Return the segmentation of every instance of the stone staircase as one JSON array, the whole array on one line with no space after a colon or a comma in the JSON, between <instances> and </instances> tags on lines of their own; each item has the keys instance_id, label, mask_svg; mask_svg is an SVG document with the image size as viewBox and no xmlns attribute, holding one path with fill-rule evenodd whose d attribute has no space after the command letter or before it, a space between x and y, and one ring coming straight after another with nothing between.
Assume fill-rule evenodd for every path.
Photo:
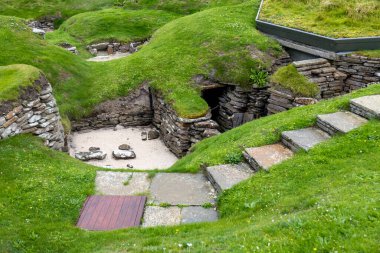
<instances>
[{"instance_id":1,"label":"stone staircase","mask_svg":"<svg viewBox=\"0 0 380 253\"><path fill-rule=\"evenodd\" d=\"M230 164L208 167L205 168L205 174L216 190L219 193L232 187L240 182L249 178L261 169L268 170L274 165L278 164L292 157L294 153L302 150L306 152L316 145L331 138L334 134L345 134L367 123L368 119L376 118L380 120L380 95L374 95L370 96L366 96L354 99L350 101L350 108L351 112L345 111L321 115L317 115L317 122L316 126L307 128L283 132L280 143L273 144L259 147L247 148L243 151L243 156L247 162L235 165Z\"/></svg>"}]
</instances>

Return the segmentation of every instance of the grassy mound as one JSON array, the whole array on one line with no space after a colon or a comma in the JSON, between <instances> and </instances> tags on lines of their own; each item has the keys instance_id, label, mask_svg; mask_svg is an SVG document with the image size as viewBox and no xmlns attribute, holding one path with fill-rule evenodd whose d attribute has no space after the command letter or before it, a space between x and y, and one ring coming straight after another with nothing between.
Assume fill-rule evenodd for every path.
<instances>
[{"instance_id":1,"label":"grassy mound","mask_svg":"<svg viewBox=\"0 0 380 253\"><path fill-rule=\"evenodd\" d=\"M155 30L172 20L179 17L177 15L163 11L151 10L134 10L112 9L107 9L105 10L84 13L73 16L60 26L59 30L47 34L47 39L56 44L64 42L70 42L78 46L84 47L92 43L98 42L102 42L106 40L116 40L122 42L128 42L142 40L147 38L152 35Z\"/></svg>"},{"instance_id":2,"label":"grassy mound","mask_svg":"<svg viewBox=\"0 0 380 253\"><path fill-rule=\"evenodd\" d=\"M312 32L318 34L338 38L362 37L375 36L380 36L380 2L377 0L363 0L359 1L355 0L306 0L308 1L289 0L285 1L281 0L265 0L260 17L260 19L269 21L273 23Z\"/></svg>"},{"instance_id":3,"label":"grassy mound","mask_svg":"<svg viewBox=\"0 0 380 253\"><path fill-rule=\"evenodd\" d=\"M72 159L68 155L47 149L36 137L20 136L0 141L0 182L2 186L0 193L0 251L7 252L131 252L166 251L179 252L183 251L200 252L335 252L375 252L378 247L379 229L378 198L379 166L380 146L379 121L374 120L362 127L346 135L337 136L308 152L300 152L293 158L272 168L269 173L261 172L223 194L218 201L222 217L220 221L208 224L198 224L164 228L132 229L109 232L87 232L74 227L82 204L87 194L93 193L94 186L95 168ZM177 167L184 171L198 166L200 162L221 163L228 152L240 151L240 146L257 146L272 143L278 140L280 131L309 126L315 121L316 114L331 112L348 106L348 98L380 93L380 84L341 98L327 101L316 105L296 109L254 121L216 137L203 141L197 145L195 152L181 160ZM185 167L189 162L191 167Z\"/></svg>"},{"instance_id":4,"label":"grassy mound","mask_svg":"<svg viewBox=\"0 0 380 253\"><path fill-rule=\"evenodd\" d=\"M279 68L270 78L272 83L279 86L292 91L295 95L309 97L316 97L319 92L319 88L317 84L311 82L304 76L299 73L294 65L290 63L290 65Z\"/></svg>"},{"instance_id":5,"label":"grassy mound","mask_svg":"<svg viewBox=\"0 0 380 253\"><path fill-rule=\"evenodd\" d=\"M38 18L43 16L50 15L60 14L64 17L87 11L95 10L107 7L111 7L114 3L114 0L68 0L63 1L59 0L48 0L50 1L42 0L11 0L13 1L5 0L0 0L0 15L4 15L15 16L23 18Z\"/></svg>"},{"instance_id":6,"label":"grassy mound","mask_svg":"<svg viewBox=\"0 0 380 253\"><path fill-rule=\"evenodd\" d=\"M254 22L252 18L257 11L257 2L253 3L211 9L174 20L165 25L154 33L149 44L145 46L138 52L126 58L110 62L100 63L89 63L65 50L53 45L48 41L43 40L30 32L21 19L4 16L0 16L0 38L8 38L0 43L0 50L5 54L0 59L0 65L7 65L21 63L35 66L44 71L54 86L54 91L57 98L61 113L72 118L78 118L90 113L94 106L105 100L126 95L134 88L147 81L153 87L163 93L167 102L169 102L181 116L190 118L204 115L208 110L208 105L200 96L200 92L191 79L199 73L224 82L240 85L249 85L249 70L260 65L268 65L273 58L282 53L282 49L275 41L264 36L254 29ZM95 22L94 26L101 25L98 29L104 29L103 23ZM110 38L119 39L115 34L110 33ZM61 32L61 36L71 36L65 32ZM124 26L123 22L114 21L120 26ZM62 27L70 27L70 21ZM81 19L86 20L84 13ZM107 38L104 33L101 38ZM95 13L88 13L89 17ZM88 26L81 26L83 30Z\"/></svg>"},{"instance_id":7,"label":"grassy mound","mask_svg":"<svg viewBox=\"0 0 380 253\"><path fill-rule=\"evenodd\" d=\"M27 65L19 64L15 64L17 65L1 66L0 67L0 102L3 101L18 99L20 88L25 87L33 85L35 80L37 80L40 74L40 70L34 67Z\"/></svg>"}]
</instances>

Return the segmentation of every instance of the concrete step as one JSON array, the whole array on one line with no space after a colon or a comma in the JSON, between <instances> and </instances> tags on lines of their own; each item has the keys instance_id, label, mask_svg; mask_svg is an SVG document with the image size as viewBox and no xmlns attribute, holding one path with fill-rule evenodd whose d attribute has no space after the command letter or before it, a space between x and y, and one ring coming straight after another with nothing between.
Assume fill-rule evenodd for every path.
<instances>
[{"instance_id":1,"label":"concrete step","mask_svg":"<svg viewBox=\"0 0 380 253\"><path fill-rule=\"evenodd\" d=\"M240 182L249 178L254 173L251 169L248 164L242 163L240 164L230 164L207 167L205 171L207 177L214 187L218 193L220 193L225 190L229 189Z\"/></svg>"},{"instance_id":2,"label":"concrete step","mask_svg":"<svg viewBox=\"0 0 380 253\"><path fill-rule=\"evenodd\" d=\"M337 133L347 133L361 126L366 123L368 123L366 119L355 114L350 112L338 112L329 114L322 115L318 115L317 118L317 124L319 128L328 133L331 135L333 135Z\"/></svg>"},{"instance_id":3,"label":"concrete step","mask_svg":"<svg viewBox=\"0 0 380 253\"><path fill-rule=\"evenodd\" d=\"M374 95L370 96L366 96L354 99L353 98L350 102L351 111L356 114L366 118L368 119L375 118L380 119L380 95Z\"/></svg>"},{"instance_id":4,"label":"concrete step","mask_svg":"<svg viewBox=\"0 0 380 253\"><path fill-rule=\"evenodd\" d=\"M325 132L320 129L313 127L309 128L308 128L290 131L286 131L282 133L282 141L284 145L285 145L293 151L295 152L300 150L304 150L307 151L316 145L330 138L330 136Z\"/></svg>"},{"instance_id":5,"label":"concrete step","mask_svg":"<svg viewBox=\"0 0 380 253\"><path fill-rule=\"evenodd\" d=\"M276 144L268 145L260 147L248 148L243 152L244 157L253 168L256 172L260 169L268 170L272 166L281 162L293 156L293 152L280 143Z\"/></svg>"}]
</instances>

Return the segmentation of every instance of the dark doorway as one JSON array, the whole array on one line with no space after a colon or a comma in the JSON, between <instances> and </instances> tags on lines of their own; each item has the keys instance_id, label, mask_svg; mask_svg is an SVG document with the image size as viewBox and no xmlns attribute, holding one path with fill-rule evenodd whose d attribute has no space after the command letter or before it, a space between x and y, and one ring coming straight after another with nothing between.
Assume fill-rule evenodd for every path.
<instances>
[{"instance_id":1,"label":"dark doorway","mask_svg":"<svg viewBox=\"0 0 380 253\"><path fill-rule=\"evenodd\" d=\"M226 91L226 87L216 87L218 88L206 89L202 91L202 96L203 98L208 104L212 114L212 119L215 120L217 119L219 112L219 105L220 101L219 98L223 96L224 92Z\"/></svg>"}]
</instances>

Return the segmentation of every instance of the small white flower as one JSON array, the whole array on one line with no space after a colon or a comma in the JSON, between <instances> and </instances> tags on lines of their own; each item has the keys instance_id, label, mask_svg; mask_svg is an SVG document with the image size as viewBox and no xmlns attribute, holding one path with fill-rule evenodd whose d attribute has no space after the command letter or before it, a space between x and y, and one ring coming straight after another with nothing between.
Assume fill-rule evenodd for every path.
<instances>
[{"instance_id":1,"label":"small white flower","mask_svg":"<svg viewBox=\"0 0 380 253\"><path fill-rule=\"evenodd\" d=\"M187 243L188 248L189 247L192 247L194 245L191 243Z\"/></svg>"},{"instance_id":2,"label":"small white flower","mask_svg":"<svg viewBox=\"0 0 380 253\"><path fill-rule=\"evenodd\" d=\"M178 244L178 245L181 249L183 246L183 244Z\"/></svg>"}]
</instances>

